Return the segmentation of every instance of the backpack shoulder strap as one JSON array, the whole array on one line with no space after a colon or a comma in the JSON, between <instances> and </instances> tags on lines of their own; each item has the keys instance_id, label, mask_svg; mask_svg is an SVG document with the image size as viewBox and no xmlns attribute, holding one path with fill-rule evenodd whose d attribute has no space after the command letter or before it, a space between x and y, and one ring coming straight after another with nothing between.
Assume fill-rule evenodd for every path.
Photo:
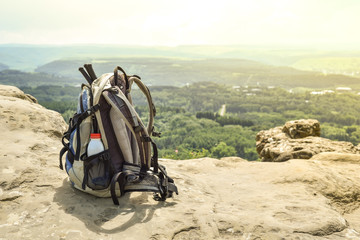
<instances>
[{"instance_id":1,"label":"backpack shoulder strap","mask_svg":"<svg viewBox=\"0 0 360 240\"><path fill-rule=\"evenodd\" d=\"M133 82L134 83L138 86L143 93L145 95L148 102L149 112L149 119L147 129L149 135L150 137L153 131L153 126L154 118L156 114L156 109L154 104L153 103L152 98L150 92L148 88L141 80L139 76L134 75L129 78L129 87L128 92L130 93ZM132 100L130 94L129 95L129 100L132 105Z\"/></svg>"},{"instance_id":2,"label":"backpack shoulder strap","mask_svg":"<svg viewBox=\"0 0 360 240\"><path fill-rule=\"evenodd\" d=\"M129 89L129 81L128 76L124 70L119 66L117 66L114 70L114 84L116 87L119 83L119 78L120 76L118 75L118 71L120 71L124 74L125 86L126 84L125 89Z\"/></svg>"}]
</instances>

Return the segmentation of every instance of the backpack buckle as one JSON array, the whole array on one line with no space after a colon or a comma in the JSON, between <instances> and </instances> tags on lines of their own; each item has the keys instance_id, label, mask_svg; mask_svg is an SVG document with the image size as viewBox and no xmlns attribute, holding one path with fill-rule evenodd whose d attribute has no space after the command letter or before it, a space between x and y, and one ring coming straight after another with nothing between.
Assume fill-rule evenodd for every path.
<instances>
[{"instance_id":1,"label":"backpack buckle","mask_svg":"<svg viewBox=\"0 0 360 240\"><path fill-rule=\"evenodd\" d=\"M159 137L160 139L161 135L161 132L157 132L153 131L152 134L153 137Z\"/></svg>"},{"instance_id":2,"label":"backpack buckle","mask_svg":"<svg viewBox=\"0 0 360 240\"><path fill-rule=\"evenodd\" d=\"M142 136L141 138L143 142L151 142L151 138L148 136Z\"/></svg>"},{"instance_id":3,"label":"backpack buckle","mask_svg":"<svg viewBox=\"0 0 360 240\"><path fill-rule=\"evenodd\" d=\"M134 127L133 128L134 132L137 133L141 131L142 129L143 128L139 125Z\"/></svg>"}]
</instances>

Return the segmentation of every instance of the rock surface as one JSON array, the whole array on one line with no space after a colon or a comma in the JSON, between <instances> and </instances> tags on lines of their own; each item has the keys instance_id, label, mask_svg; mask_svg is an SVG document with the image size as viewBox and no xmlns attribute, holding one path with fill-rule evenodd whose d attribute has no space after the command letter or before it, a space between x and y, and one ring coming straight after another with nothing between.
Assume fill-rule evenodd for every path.
<instances>
[{"instance_id":1,"label":"rock surface","mask_svg":"<svg viewBox=\"0 0 360 240\"><path fill-rule=\"evenodd\" d=\"M306 119L300 119L302 120L297 120L286 122L282 130L285 133L291 138L302 138L310 136L316 136L320 137L320 124L318 120L310 119L304 120Z\"/></svg>"},{"instance_id":2,"label":"rock surface","mask_svg":"<svg viewBox=\"0 0 360 240\"><path fill-rule=\"evenodd\" d=\"M360 239L360 212L359 208L360 184L360 156L355 154L325 153L318 154L307 161L295 160L280 163L270 162L249 162L239 158L225 158L220 160L208 158L182 161L168 160L161 160L176 181L180 194L164 202L155 202L149 193L132 193L120 198L120 206L114 206L111 199L103 199L82 193L72 188L67 180L66 173L58 168L58 155L61 145L58 133L64 130L65 124L59 114L45 109L38 105L22 98L0 96L0 101L2 133L0 153L0 239L153 239L272 239Z\"/></svg>"},{"instance_id":3,"label":"rock surface","mask_svg":"<svg viewBox=\"0 0 360 240\"><path fill-rule=\"evenodd\" d=\"M349 142L335 141L320 137L320 125L318 121L309 119L311 120L301 120L288 122L282 127L277 127L259 132L256 137L256 145L257 151L262 161L269 162L282 162L291 159L309 159L313 156L319 153L324 152L353 153L360 153L360 149Z\"/></svg>"}]
</instances>

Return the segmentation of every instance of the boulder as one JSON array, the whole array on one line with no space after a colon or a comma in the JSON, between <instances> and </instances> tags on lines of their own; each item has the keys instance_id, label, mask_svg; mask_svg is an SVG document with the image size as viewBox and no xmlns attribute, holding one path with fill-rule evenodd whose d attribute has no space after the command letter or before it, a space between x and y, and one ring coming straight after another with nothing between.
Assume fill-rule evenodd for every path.
<instances>
[{"instance_id":1,"label":"boulder","mask_svg":"<svg viewBox=\"0 0 360 240\"><path fill-rule=\"evenodd\" d=\"M302 120L297 120L286 122L282 129L283 132L289 135L289 137L295 139L300 138L304 138L310 136L315 136L320 137L320 124L318 120L312 119L300 119Z\"/></svg>"},{"instance_id":2,"label":"boulder","mask_svg":"<svg viewBox=\"0 0 360 240\"><path fill-rule=\"evenodd\" d=\"M33 103L38 103L37 99L31 95L30 94L26 94L22 91L16 87L7 85L0 85L0 96L7 97L12 97L20 99L26 100Z\"/></svg>"},{"instance_id":3,"label":"boulder","mask_svg":"<svg viewBox=\"0 0 360 240\"><path fill-rule=\"evenodd\" d=\"M256 136L256 148L260 158L262 161L279 162L286 161L290 159L308 159L317 154L323 152L354 153L360 153L360 148L349 142L339 141L333 141L325 138L319 137L320 133L320 123L316 120L299 120L297 121L292 121L285 123L285 125L281 127L277 127L267 130L259 132Z\"/></svg>"}]
</instances>

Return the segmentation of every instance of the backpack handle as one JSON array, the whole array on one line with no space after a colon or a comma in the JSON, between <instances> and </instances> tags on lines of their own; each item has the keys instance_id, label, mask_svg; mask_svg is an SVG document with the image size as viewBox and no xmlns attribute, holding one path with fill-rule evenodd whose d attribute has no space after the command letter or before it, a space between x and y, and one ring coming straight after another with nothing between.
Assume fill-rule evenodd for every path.
<instances>
[{"instance_id":1,"label":"backpack handle","mask_svg":"<svg viewBox=\"0 0 360 240\"><path fill-rule=\"evenodd\" d=\"M119 79L118 71L120 71L124 74L125 78L126 85L126 89L129 89L129 82L128 77L125 71L119 66L117 66L114 70L114 81L115 85L118 85L118 77Z\"/></svg>"},{"instance_id":2,"label":"backpack handle","mask_svg":"<svg viewBox=\"0 0 360 240\"><path fill-rule=\"evenodd\" d=\"M147 129L149 136L151 136L153 129L154 115L155 117L156 111L155 106L154 106L150 92L148 88L141 80L138 76L134 75L129 78L129 92L131 91L131 87L134 82L136 83L136 84L146 97L148 102L149 112L149 119ZM130 101L132 104L131 98Z\"/></svg>"}]
</instances>

